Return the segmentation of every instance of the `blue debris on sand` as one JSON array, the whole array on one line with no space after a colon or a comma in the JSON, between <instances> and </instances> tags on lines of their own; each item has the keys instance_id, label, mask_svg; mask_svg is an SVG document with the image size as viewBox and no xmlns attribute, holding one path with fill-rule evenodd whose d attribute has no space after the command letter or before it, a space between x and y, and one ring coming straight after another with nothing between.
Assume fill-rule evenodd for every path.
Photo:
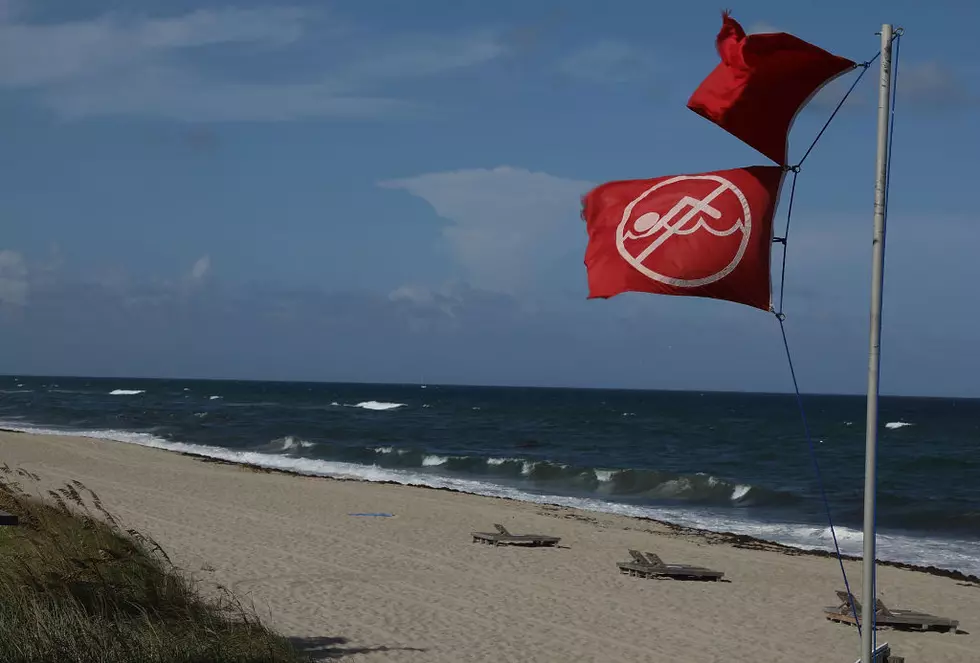
<instances>
[{"instance_id":1,"label":"blue debris on sand","mask_svg":"<svg viewBox=\"0 0 980 663\"><path fill-rule=\"evenodd\" d=\"M374 517L393 517L395 514L378 512L376 513L348 513L349 516Z\"/></svg>"}]
</instances>

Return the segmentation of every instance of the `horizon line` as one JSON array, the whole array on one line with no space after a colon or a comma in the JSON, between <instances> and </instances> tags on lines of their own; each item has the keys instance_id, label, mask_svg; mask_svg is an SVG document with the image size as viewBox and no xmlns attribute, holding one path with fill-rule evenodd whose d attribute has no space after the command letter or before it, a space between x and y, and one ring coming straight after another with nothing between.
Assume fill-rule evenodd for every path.
<instances>
[{"instance_id":1,"label":"horizon line","mask_svg":"<svg viewBox=\"0 0 980 663\"><path fill-rule=\"evenodd\" d=\"M332 380L211 377L141 377L129 375L74 375L46 373L24 373L14 374L2 373L0 378L33 378L82 380L124 380L157 382L170 381L264 383L310 385L370 386L389 387L444 387L478 389L525 389L577 391L626 391L635 392L737 394L768 396L792 396L796 393L791 390L781 391L696 388L683 389L677 388L579 386L536 384L465 383L461 382L383 382ZM980 400L978 396L920 395L882 392L878 395L883 398L933 399L938 400ZM801 396L866 398L867 394L863 392L810 392L802 391Z\"/></svg>"}]
</instances>

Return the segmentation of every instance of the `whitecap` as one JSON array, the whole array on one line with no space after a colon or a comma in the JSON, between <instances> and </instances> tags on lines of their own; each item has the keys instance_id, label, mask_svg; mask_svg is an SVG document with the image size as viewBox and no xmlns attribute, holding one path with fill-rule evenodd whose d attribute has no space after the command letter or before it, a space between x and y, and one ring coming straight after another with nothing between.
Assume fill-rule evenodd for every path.
<instances>
[{"instance_id":1,"label":"whitecap","mask_svg":"<svg viewBox=\"0 0 980 663\"><path fill-rule=\"evenodd\" d=\"M145 393L145 390L136 390L120 389L116 389L108 393L111 395L137 395Z\"/></svg>"},{"instance_id":2,"label":"whitecap","mask_svg":"<svg viewBox=\"0 0 980 663\"><path fill-rule=\"evenodd\" d=\"M384 402L375 401L366 401L358 403L349 407L353 407L376 411L385 411L400 408L406 405L402 403Z\"/></svg>"},{"instance_id":3,"label":"whitecap","mask_svg":"<svg viewBox=\"0 0 980 663\"><path fill-rule=\"evenodd\" d=\"M894 430L914 425L911 423L900 421L894 422L889 422L885 424L886 429Z\"/></svg>"}]
</instances>

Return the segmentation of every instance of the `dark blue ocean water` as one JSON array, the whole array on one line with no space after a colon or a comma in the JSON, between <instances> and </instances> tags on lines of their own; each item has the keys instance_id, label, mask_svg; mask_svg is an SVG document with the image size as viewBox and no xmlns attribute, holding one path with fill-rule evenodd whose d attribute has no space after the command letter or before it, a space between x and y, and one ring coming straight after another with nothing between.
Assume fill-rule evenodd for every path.
<instances>
[{"instance_id":1,"label":"dark blue ocean water","mask_svg":"<svg viewBox=\"0 0 980 663\"><path fill-rule=\"evenodd\" d=\"M0 426L30 432L72 432L317 474L409 483L656 518L717 531L732 531L790 544L825 549L832 545L815 472L793 396L756 394L329 384L214 381L0 377ZM879 550L882 558L980 573L980 400L882 398L879 456ZM805 403L839 539L845 552L860 554L863 483L865 399L857 396L806 396Z\"/></svg>"}]
</instances>

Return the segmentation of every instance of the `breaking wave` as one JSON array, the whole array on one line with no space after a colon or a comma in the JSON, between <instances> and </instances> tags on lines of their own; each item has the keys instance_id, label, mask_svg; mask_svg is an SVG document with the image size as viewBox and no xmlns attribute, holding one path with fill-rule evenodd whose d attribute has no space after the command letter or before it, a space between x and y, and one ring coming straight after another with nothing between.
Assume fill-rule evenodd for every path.
<instances>
[{"instance_id":1,"label":"breaking wave","mask_svg":"<svg viewBox=\"0 0 980 663\"><path fill-rule=\"evenodd\" d=\"M309 441L293 437L294 436L287 436L273 441L273 446L283 451L292 451L314 447L314 443Z\"/></svg>"},{"instance_id":2,"label":"breaking wave","mask_svg":"<svg viewBox=\"0 0 980 663\"><path fill-rule=\"evenodd\" d=\"M145 390L116 389L109 392L109 395L119 396L120 395L137 395L145 393Z\"/></svg>"},{"instance_id":3,"label":"breaking wave","mask_svg":"<svg viewBox=\"0 0 980 663\"><path fill-rule=\"evenodd\" d=\"M571 494L592 494L599 497L655 500L732 507L792 504L802 499L793 493L767 489L728 480L706 474L686 475L647 469L612 469L581 467L544 460L435 453L404 447L382 446L378 447L342 447L321 449L334 460L400 470L417 470L490 479L497 483L504 483Z\"/></svg>"}]
</instances>

